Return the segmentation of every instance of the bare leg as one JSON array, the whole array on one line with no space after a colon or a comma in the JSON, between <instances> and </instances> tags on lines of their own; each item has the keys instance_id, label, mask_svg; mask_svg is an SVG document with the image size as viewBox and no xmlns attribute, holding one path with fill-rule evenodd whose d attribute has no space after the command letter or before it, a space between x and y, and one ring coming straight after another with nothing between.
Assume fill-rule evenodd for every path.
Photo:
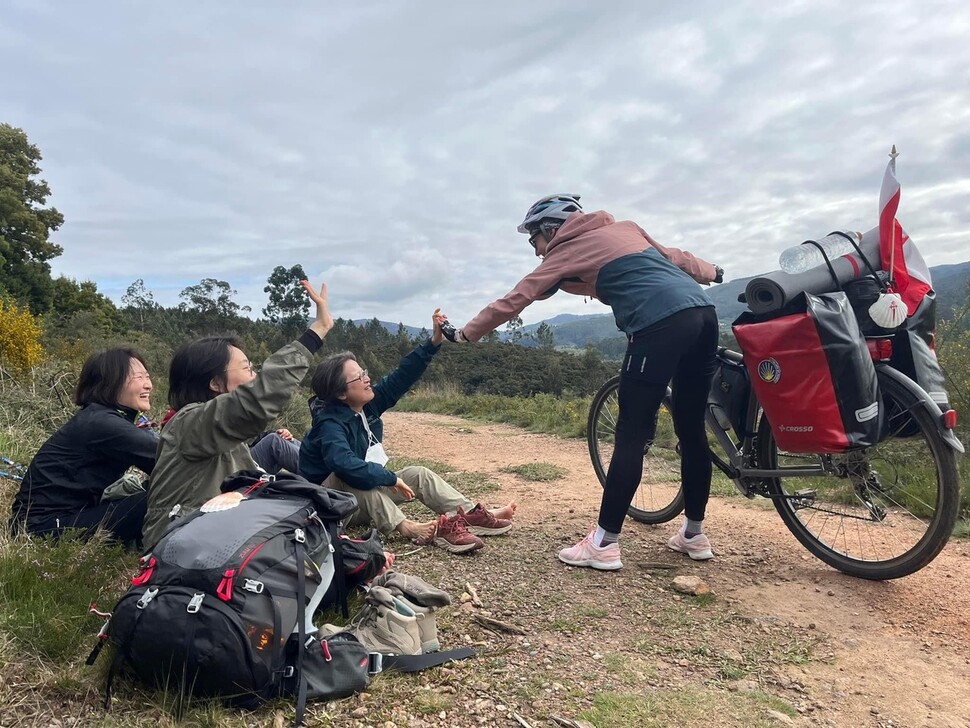
<instances>
[{"instance_id":1,"label":"bare leg","mask_svg":"<svg viewBox=\"0 0 970 728\"><path fill-rule=\"evenodd\" d=\"M418 522L406 519L399 524L395 530L406 539L411 539L430 538L435 532L437 525L437 521L422 522Z\"/></svg>"}]
</instances>

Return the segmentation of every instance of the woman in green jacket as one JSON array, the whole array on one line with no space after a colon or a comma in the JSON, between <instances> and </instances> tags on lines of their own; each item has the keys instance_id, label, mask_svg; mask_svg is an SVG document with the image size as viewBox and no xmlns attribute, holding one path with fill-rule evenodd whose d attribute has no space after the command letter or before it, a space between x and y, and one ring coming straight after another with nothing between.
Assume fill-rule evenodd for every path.
<instances>
[{"instance_id":1,"label":"woman in green jacket","mask_svg":"<svg viewBox=\"0 0 970 728\"><path fill-rule=\"evenodd\" d=\"M250 452L249 443L262 432L281 414L308 370L314 353L322 347L322 340L333 326L324 284L317 293L307 280L302 284L316 306L316 318L297 340L281 348L267 359L258 374L234 337L205 337L184 345L174 354L170 367L169 384L170 411L163 423L157 460L153 473L144 528L144 544L149 547L156 542L172 519L190 514L219 492L220 485L227 476L239 470L254 470L258 468Z\"/></svg>"}]
</instances>

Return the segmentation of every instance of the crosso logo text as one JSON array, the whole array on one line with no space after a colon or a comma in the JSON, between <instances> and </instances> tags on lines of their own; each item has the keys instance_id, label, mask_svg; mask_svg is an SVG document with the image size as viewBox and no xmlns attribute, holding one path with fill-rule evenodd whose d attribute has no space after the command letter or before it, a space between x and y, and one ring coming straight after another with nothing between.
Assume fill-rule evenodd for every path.
<instances>
[{"instance_id":1,"label":"crosso logo text","mask_svg":"<svg viewBox=\"0 0 970 728\"><path fill-rule=\"evenodd\" d=\"M782 432L805 433L814 431L814 426L808 425L779 425L778 430Z\"/></svg>"}]
</instances>

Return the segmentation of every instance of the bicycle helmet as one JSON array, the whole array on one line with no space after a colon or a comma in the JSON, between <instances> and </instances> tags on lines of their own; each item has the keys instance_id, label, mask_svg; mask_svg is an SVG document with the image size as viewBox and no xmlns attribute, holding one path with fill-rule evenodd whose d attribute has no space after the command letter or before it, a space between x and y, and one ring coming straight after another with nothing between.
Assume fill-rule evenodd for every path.
<instances>
[{"instance_id":1,"label":"bicycle helmet","mask_svg":"<svg viewBox=\"0 0 970 728\"><path fill-rule=\"evenodd\" d=\"M579 202L580 196L575 194L560 193L548 196L539 200L530 207L523 221L517 228L518 232L530 234L542 224L547 223L555 227L560 226L572 212L583 211Z\"/></svg>"}]
</instances>

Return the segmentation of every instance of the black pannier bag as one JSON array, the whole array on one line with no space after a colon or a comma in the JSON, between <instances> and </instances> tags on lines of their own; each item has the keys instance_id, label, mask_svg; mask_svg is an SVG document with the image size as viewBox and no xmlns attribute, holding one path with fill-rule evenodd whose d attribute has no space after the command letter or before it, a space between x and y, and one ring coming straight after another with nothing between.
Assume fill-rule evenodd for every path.
<instances>
[{"instance_id":1,"label":"black pannier bag","mask_svg":"<svg viewBox=\"0 0 970 728\"><path fill-rule=\"evenodd\" d=\"M839 453L851 448L870 446L878 442L881 420L876 372L864 338L845 294L838 292L819 295L802 293L783 309L760 316L746 311L736 319L733 326L752 385L770 424L779 449L798 453Z\"/></svg>"},{"instance_id":2,"label":"black pannier bag","mask_svg":"<svg viewBox=\"0 0 970 728\"><path fill-rule=\"evenodd\" d=\"M720 426L725 430L733 429L739 443L747 433L744 430L744 421L749 403L751 387L749 376L742 362L718 359L718 367L713 377L708 399L708 404Z\"/></svg>"},{"instance_id":3,"label":"black pannier bag","mask_svg":"<svg viewBox=\"0 0 970 728\"><path fill-rule=\"evenodd\" d=\"M931 290L926 295L914 313L908 317L905 323L893 332L893 353L890 363L892 367L914 380L944 412L950 408L948 396L945 386L945 379L935 351L936 305L936 294Z\"/></svg>"}]
</instances>

